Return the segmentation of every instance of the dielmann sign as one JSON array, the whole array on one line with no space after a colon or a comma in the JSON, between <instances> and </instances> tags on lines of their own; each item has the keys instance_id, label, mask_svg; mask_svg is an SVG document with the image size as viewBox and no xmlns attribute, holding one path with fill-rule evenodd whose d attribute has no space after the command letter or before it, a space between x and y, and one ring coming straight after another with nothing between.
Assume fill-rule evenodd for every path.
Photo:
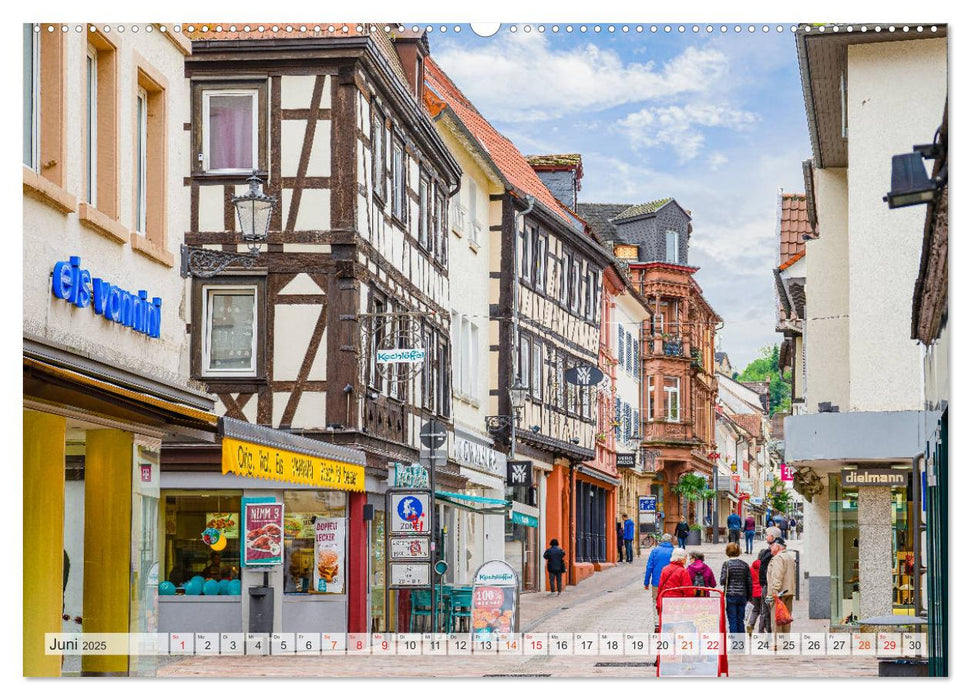
<instances>
[{"instance_id":1,"label":"dielmann sign","mask_svg":"<svg viewBox=\"0 0 971 700\"><path fill-rule=\"evenodd\" d=\"M80 256L71 256L67 262L59 262L54 265L51 284L53 296L65 300L79 308L92 307L95 314L154 338L160 337L161 310L162 300L158 297L149 298L146 290L140 290L134 294L100 278L92 277L89 270L81 268Z\"/></svg>"}]
</instances>

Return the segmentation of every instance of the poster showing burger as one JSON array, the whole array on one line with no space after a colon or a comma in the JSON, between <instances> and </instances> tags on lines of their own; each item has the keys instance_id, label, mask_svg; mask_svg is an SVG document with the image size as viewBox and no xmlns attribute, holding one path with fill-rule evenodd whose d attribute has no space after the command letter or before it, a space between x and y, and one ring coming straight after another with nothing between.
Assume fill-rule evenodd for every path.
<instances>
[{"instance_id":1,"label":"poster showing burger","mask_svg":"<svg viewBox=\"0 0 971 700\"><path fill-rule=\"evenodd\" d=\"M345 520L341 518L325 518L317 516L314 526L314 547L315 565L313 569L313 582L314 590L320 593L344 593L345 571Z\"/></svg>"},{"instance_id":2,"label":"poster showing burger","mask_svg":"<svg viewBox=\"0 0 971 700\"><path fill-rule=\"evenodd\" d=\"M244 565L249 566L269 566L282 564L283 552L283 503L246 503L244 513L245 520L246 542L244 553Z\"/></svg>"}]
</instances>

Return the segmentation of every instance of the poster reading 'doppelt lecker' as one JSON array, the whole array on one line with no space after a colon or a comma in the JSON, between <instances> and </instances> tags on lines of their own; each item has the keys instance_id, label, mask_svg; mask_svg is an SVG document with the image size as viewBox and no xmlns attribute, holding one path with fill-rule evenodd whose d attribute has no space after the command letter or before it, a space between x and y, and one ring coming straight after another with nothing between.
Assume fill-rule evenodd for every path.
<instances>
[{"instance_id":1,"label":"poster reading 'doppelt lecker'","mask_svg":"<svg viewBox=\"0 0 971 700\"><path fill-rule=\"evenodd\" d=\"M345 520L341 518L327 518L317 517L315 524L314 545L315 563L313 571L313 583L315 591L323 593L344 593L345 569Z\"/></svg>"},{"instance_id":2,"label":"poster reading 'doppelt lecker'","mask_svg":"<svg viewBox=\"0 0 971 700\"><path fill-rule=\"evenodd\" d=\"M245 507L245 520L246 542L244 553L244 564L248 566L267 566L281 564L283 552L283 503L247 503Z\"/></svg>"}]
</instances>

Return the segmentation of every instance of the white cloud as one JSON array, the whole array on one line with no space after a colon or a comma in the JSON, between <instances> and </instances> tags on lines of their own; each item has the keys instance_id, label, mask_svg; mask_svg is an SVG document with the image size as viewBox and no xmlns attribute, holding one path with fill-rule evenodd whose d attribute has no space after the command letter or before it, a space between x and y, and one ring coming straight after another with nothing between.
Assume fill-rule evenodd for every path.
<instances>
[{"instance_id":1,"label":"white cloud","mask_svg":"<svg viewBox=\"0 0 971 700\"><path fill-rule=\"evenodd\" d=\"M706 142L701 127L711 128L718 127L741 131L751 127L759 121L759 116L754 113L734 108L727 104L696 103L685 105L671 105L659 107L648 107L629 114L617 122L617 126L635 147L650 148L667 145L675 152L682 163L697 156Z\"/></svg>"},{"instance_id":2,"label":"white cloud","mask_svg":"<svg viewBox=\"0 0 971 700\"><path fill-rule=\"evenodd\" d=\"M517 122L547 120L582 111L598 111L622 105L703 93L723 79L729 69L725 54L715 49L690 47L659 67L654 61L625 63L616 51L596 46L592 43L567 50L554 50L545 35L516 33L470 47L445 42L434 57L483 114L499 121Z\"/></svg>"},{"instance_id":3,"label":"white cloud","mask_svg":"<svg viewBox=\"0 0 971 700\"><path fill-rule=\"evenodd\" d=\"M708 160L709 170L716 171L723 165L728 162L728 158L723 153L715 152L709 156Z\"/></svg>"}]
</instances>

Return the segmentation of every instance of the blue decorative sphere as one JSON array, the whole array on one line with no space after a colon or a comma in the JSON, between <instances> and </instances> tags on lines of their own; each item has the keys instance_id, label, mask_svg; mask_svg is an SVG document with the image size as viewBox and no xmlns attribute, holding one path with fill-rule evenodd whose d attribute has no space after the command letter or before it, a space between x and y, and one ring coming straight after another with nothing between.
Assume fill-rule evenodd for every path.
<instances>
[{"instance_id":1,"label":"blue decorative sphere","mask_svg":"<svg viewBox=\"0 0 971 700\"><path fill-rule=\"evenodd\" d=\"M213 596L219 594L220 590L219 582L213 579L208 579L210 580L206 580L203 586L203 593L208 596Z\"/></svg>"},{"instance_id":2,"label":"blue decorative sphere","mask_svg":"<svg viewBox=\"0 0 971 700\"><path fill-rule=\"evenodd\" d=\"M206 578L200 575L196 575L191 578L190 581L199 583L200 587L204 584Z\"/></svg>"},{"instance_id":3,"label":"blue decorative sphere","mask_svg":"<svg viewBox=\"0 0 971 700\"><path fill-rule=\"evenodd\" d=\"M176 588L173 582L168 581L164 581L159 584L158 591L160 595L176 595Z\"/></svg>"},{"instance_id":4,"label":"blue decorative sphere","mask_svg":"<svg viewBox=\"0 0 971 700\"><path fill-rule=\"evenodd\" d=\"M241 582L238 578L233 580L229 581L228 592L229 595L234 595L236 596L241 595Z\"/></svg>"},{"instance_id":5,"label":"blue decorative sphere","mask_svg":"<svg viewBox=\"0 0 971 700\"><path fill-rule=\"evenodd\" d=\"M186 595L193 595L191 596L201 595L203 591L203 582L194 577L194 578L187 582L184 587Z\"/></svg>"},{"instance_id":6,"label":"blue decorative sphere","mask_svg":"<svg viewBox=\"0 0 971 700\"><path fill-rule=\"evenodd\" d=\"M219 595L228 595L230 582L228 579L224 579L219 582Z\"/></svg>"}]
</instances>

